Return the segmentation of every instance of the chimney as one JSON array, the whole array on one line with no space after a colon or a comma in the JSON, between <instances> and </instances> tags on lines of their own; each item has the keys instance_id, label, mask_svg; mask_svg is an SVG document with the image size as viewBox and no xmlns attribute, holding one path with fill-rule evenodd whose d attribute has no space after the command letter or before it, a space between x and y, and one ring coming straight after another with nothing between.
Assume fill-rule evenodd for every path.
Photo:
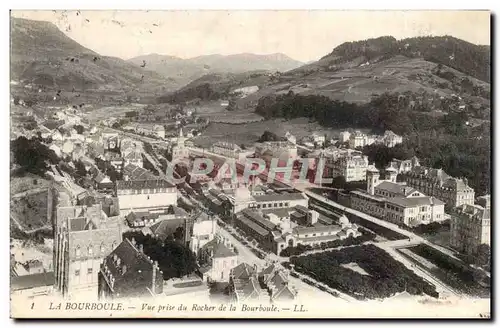
<instances>
[{"instance_id":1,"label":"chimney","mask_svg":"<svg viewBox=\"0 0 500 328\"><path fill-rule=\"evenodd\" d=\"M126 273L127 269L127 267L128 266L124 265L122 267L122 275Z\"/></svg>"},{"instance_id":2,"label":"chimney","mask_svg":"<svg viewBox=\"0 0 500 328\"><path fill-rule=\"evenodd\" d=\"M253 268L256 273L257 271L257 264L254 264Z\"/></svg>"},{"instance_id":3,"label":"chimney","mask_svg":"<svg viewBox=\"0 0 500 328\"><path fill-rule=\"evenodd\" d=\"M139 244L138 249L140 253L144 253L143 246L143 244Z\"/></svg>"},{"instance_id":4,"label":"chimney","mask_svg":"<svg viewBox=\"0 0 500 328\"><path fill-rule=\"evenodd\" d=\"M136 246L136 241L134 237L132 237L131 242L132 245L135 246Z\"/></svg>"}]
</instances>

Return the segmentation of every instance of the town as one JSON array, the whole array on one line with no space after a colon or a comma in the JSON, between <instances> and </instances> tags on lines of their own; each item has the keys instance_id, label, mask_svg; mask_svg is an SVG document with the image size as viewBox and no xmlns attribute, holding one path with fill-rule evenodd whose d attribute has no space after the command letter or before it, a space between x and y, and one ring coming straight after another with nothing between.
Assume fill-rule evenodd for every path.
<instances>
[{"instance_id":1,"label":"town","mask_svg":"<svg viewBox=\"0 0 500 328\"><path fill-rule=\"evenodd\" d=\"M300 299L302 290L336 298L349 299L397 297L402 293L444 298L469 292L463 285L474 284L474 293L481 293L489 276L483 264L461 262L459 255L477 256L490 241L490 200L488 195L477 196L465 179L451 177L442 170L421 166L418 158L394 160L385 168L377 169L359 149L375 143L392 148L403 139L389 130L381 136L345 131L329 139L327 148L325 136L314 134L298 143L290 131L278 141L265 141L244 149L229 142L217 142L207 148L196 146L174 120L196 120L189 111L172 115L172 126L153 123L137 123L134 128L111 126L109 120L90 122L89 116L64 107L42 117L34 113L26 114L37 122L37 128L24 132L15 141L24 144L18 151L39 152L36 156L49 156L45 180L13 195L18 202L41 194L47 210L43 220L33 216L31 226L21 218L11 217L22 232L53 230L53 262L48 253L40 259L34 251L13 253L11 267L16 292L32 295L60 294L66 296L84 293L94 294L101 299L117 299L125 297L169 297L185 293L220 302L278 302ZM348 287L343 280L352 275L383 274L367 271L366 264L354 256L335 269L347 274L333 283L309 261L323 260L347 249L356 253L375 252L389 261L388 265L405 264L401 269L408 277L405 285L420 283L423 289L396 286L389 290L373 290L358 294L359 286ZM474 272L474 281L447 281L445 269L436 258L454 264L456 269ZM250 175L245 171L258 159L265 165ZM320 158L324 162L319 183L315 183ZM203 170L193 164L210 163L211 170ZM342 177L343 187L334 186ZM446 235L449 240L444 240L436 235ZM44 235L43 241L51 240L50 236ZM31 183L25 176L23 183Z\"/></svg>"}]
</instances>

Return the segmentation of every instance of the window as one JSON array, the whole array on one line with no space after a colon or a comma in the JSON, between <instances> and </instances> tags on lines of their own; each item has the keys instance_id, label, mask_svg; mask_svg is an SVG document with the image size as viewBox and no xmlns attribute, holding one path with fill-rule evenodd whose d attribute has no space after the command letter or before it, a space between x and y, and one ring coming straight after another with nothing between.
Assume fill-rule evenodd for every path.
<instances>
[{"instance_id":1,"label":"window","mask_svg":"<svg viewBox=\"0 0 500 328\"><path fill-rule=\"evenodd\" d=\"M221 272L221 280L225 279L224 278L224 272Z\"/></svg>"},{"instance_id":2,"label":"window","mask_svg":"<svg viewBox=\"0 0 500 328\"><path fill-rule=\"evenodd\" d=\"M80 274L80 270L75 270L75 276L79 276Z\"/></svg>"},{"instance_id":3,"label":"window","mask_svg":"<svg viewBox=\"0 0 500 328\"><path fill-rule=\"evenodd\" d=\"M147 200L151 199L150 198L149 194L148 196L147 194Z\"/></svg>"},{"instance_id":4,"label":"window","mask_svg":"<svg viewBox=\"0 0 500 328\"><path fill-rule=\"evenodd\" d=\"M88 268L87 272L88 274L92 274L93 273L93 269L92 268Z\"/></svg>"},{"instance_id":5,"label":"window","mask_svg":"<svg viewBox=\"0 0 500 328\"><path fill-rule=\"evenodd\" d=\"M266 204L262 204L262 208L266 208Z\"/></svg>"},{"instance_id":6,"label":"window","mask_svg":"<svg viewBox=\"0 0 500 328\"><path fill-rule=\"evenodd\" d=\"M76 251L75 252L77 257L81 255L80 246L77 246Z\"/></svg>"},{"instance_id":7,"label":"window","mask_svg":"<svg viewBox=\"0 0 500 328\"><path fill-rule=\"evenodd\" d=\"M93 255L93 248L91 244L88 248L88 255L91 256Z\"/></svg>"}]
</instances>

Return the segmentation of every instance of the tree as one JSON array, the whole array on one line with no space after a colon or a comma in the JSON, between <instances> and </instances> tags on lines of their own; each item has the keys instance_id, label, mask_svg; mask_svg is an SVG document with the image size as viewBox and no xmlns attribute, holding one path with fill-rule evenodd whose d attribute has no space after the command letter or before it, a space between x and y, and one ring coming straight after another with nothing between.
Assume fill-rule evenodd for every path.
<instances>
[{"instance_id":1,"label":"tree","mask_svg":"<svg viewBox=\"0 0 500 328\"><path fill-rule=\"evenodd\" d=\"M259 139L258 142L274 141L278 141L281 139L274 133L266 130Z\"/></svg>"},{"instance_id":2,"label":"tree","mask_svg":"<svg viewBox=\"0 0 500 328\"><path fill-rule=\"evenodd\" d=\"M79 134L83 134L84 130L85 130L83 126L81 125L75 125L74 128L77 132Z\"/></svg>"},{"instance_id":3,"label":"tree","mask_svg":"<svg viewBox=\"0 0 500 328\"><path fill-rule=\"evenodd\" d=\"M57 164L59 160L58 156L50 149L35 138L29 139L23 136L11 141L11 150L13 154L14 160L20 167L19 172L21 173L28 172L43 176L48 169L48 164Z\"/></svg>"}]
</instances>

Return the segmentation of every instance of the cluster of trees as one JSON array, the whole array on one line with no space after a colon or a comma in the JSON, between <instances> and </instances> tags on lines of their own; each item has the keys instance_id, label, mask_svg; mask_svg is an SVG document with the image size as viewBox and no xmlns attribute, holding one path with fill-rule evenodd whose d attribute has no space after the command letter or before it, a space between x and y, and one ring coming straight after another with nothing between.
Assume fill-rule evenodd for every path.
<instances>
[{"instance_id":1,"label":"cluster of trees","mask_svg":"<svg viewBox=\"0 0 500 328\"><path fill-rule=\"evenodd\" d=\"M191 87L187 87L172 94L166 95L158 98L158 103L165 103L180 104L194 99L207 100L217 100L227 96L227 92L218 92L212 89L211 85L208 83L204 83Z\"/></svg>"},{"instance_id":2,"label":"cluster of trees","mask_svg":"<svg viewBox=\"0 0 500 328\"><path fill-rule=\"evenodd\" d=\"M14 162L21 167L17 170L17 174L24 174L28 172L43 176L48 169L50 164L57 164L60 160L53 150L50 149L36 138L27 139L26 137L22 136L14 140L12 140L10 144Z\"/></svg>"},{"instance_id":3,"label":"cluster of trees","mask_svg":"<svg viewBox=\"0 0 500 328\"><path fill-rule=\"evenodd\" d=\"M266 130L261 136L258 140L257 142L277 141L283 140L274 133Z\"/></svg>"},{"instance_id":4,"label":"cluster of trees","mask_svg":"<svg viewBox=\"0 0 500 328\"><path fill-rule=\"evenodd\" d=\"M444 281L452 287L473 295L489 295L489 288L481 286L483 284L490 285L490 278L483 272L457 259L451 257L441 252L434 248L424 244L420 244L409 249L413 252L425 258L438 267L433 270L433 274ZM482 261L487 265L489 258L489 245L480 246L480 254L475 254L478 258L477 262Z\"/></svg>"},{"instance_id":5,"label":"cluster of trees","mask_svg":"<svg viewBox=\"0 0 500 328\"><path fill-rule=\"evenodd\" d=\"M403 39L399 41L392 37L383 37L353 42L347 42L338 46L328 55L322 58L323 59L330 57L337 58L331 63L334 64L348 62L360 57L364 57L368 61L375 59L382 59L398 55L402 55L412 58L420 58L440 64L448 66L484 81L490 82L490 47L476 45L450 36L434 37L416 37Z\"/></svg>"},{"instance_id":6,"label":"cluster of trees","mask_svg":"<svg viewBox=\"0 0 500 328\"><path fill-rule=\"evenodd\" d=\"M256 107L255 112L265 118L282 117L289 119L300 117L307 117L315 120L327 126L343 128L352 127L371 127L371 123L367 115L364 107L355 104L333 100L324 96L314 95L304 96L296 94L291 91L283 95L271 95L260 98Z\"/></svg>"},{"instance_id":7,"label":"cluster of trees","mask_svg":"<svg viewBox=\"0 0 500 328\"><path fill-rule=\"evenodd\" d=\"M99 170L109 177L112 182L114 182L121 179L121 175L112 164L108 161L103 160L100 158L95 158L95 163Z\"/></svg>"},{"instance_id":8,"label":"cluster of trees","mask_svg":"<svg viewBox=\"0 0 500 328\"><path fill-rule=\"evenodd\" d=\"M426 294L433 297L438 297L435 286L429 283L389 255L388 253L374 245L364 245L360 246L345 248L341 250L313 254L305 256L291 258L290 262L295 265L294 269L298 272L306 274L327 285L332 288L337 289L359 299L373 299L390 297L405 290L412 295L419 295ZM368 276L342 266L351 263L355 263L365 271Z\"/></svg>"},{"instance_id":9,"label":"cluster of trees","mask_svg":"<svg viewBox=\"0 0 500 328\"><path fill-rule=\"evenodd\" d=\"M446 221L438 222L434 222L427 224L421 224L417 226L410 228L411 231L419 235L432 235L445 231L450 231L450 220L444 220Z\"/></svg>"},{"instance_id":10,"label":"cluster of trees","mask_svg":"<svg viewBox=\"0 0 500 328\"><path fill-rule=\"evenodd\" d=\"M196 259L194 253L187 247L185 245L174 240L169 240L161 241L157 239L138 231L128 231L123 234L123 239L127 238L131 241L133 237L137 243L143 245L144 253L154 261L158 261L159 268L163 273L164 281L175 277L178 278L194 272L197 268Z\"/></svg>"},{"instance_id":11,"label":"cluster of trees","mask_svg":"<svg viewBox=\"0 0 500 328\"><path fill-rule=\"evenodd\" d=\"M331 248L343 247L363 244L365 242L374 240L376 237L376 235L369 231L360 227L359 230L362 234L361 236L355 237L350 236L345 239L341 240L339 239L327 242L322 242L319 246L304 245L300 244L295 247L290 246L286 248L281 251L280 256L286 257L298 255L308 251L313 250L321 249L323 250Z\"/></svg>"},{"instance_id":12,"label":"cluster of trees","mask_svg":"<svg viewBox=\"0 0 500 328\"><path fill-rule=\"evenodd\" d=\"M83 133L85 130L85 128L81 125L74 125L73 127L77 132L79 134L83 134Z\"/></svg>"}]
</instances>

